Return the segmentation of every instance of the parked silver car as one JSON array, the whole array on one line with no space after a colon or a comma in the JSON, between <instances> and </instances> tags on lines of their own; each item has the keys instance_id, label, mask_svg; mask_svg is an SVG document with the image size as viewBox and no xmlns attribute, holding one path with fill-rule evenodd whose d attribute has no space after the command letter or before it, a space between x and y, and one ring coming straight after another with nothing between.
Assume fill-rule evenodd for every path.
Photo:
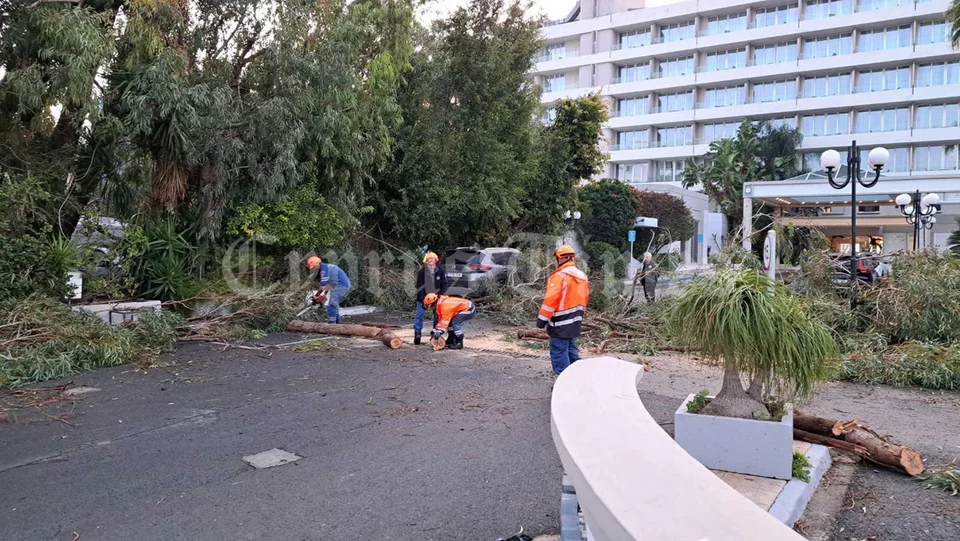
<instances>
[{"instance_id":1,"label":"parked silver car","mask_svg":"<svg viewBox=\"0 0 960 541\"><path fill-rule=\"evenodd\" d=\"M452 295L465 296L483 296L482 283L486 280L506 281L511 273L515 270L520 253L518 249L501 247L482 248L470 247L462 247L446 251L441 259L441 265L446 275L448 283L447 293Z\"/></svg>"}]
</instances>

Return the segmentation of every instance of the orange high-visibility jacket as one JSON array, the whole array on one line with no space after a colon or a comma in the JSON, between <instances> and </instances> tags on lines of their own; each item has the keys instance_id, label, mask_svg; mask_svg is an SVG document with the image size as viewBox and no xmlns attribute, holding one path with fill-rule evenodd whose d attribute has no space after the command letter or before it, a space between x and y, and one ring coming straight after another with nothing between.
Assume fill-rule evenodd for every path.
<instances>
[{"instance_id":1,"label":"orange high-visibility jacket","mask_svg":"<svg viewBox=\"0 0 960 541\"><path fill-rule=\"evenodd\" d=\"M577 268L572 260L560 266L550 277L542 305L539 311L537 326L541 328L547 327L548 334L552 337L567 339L575 338L580 335L584 313L589 297L589 280L585 273Z\"/></svg>"},{"instance_id":2,"label":"orange high-visibility jacket","mask_svg":"<svg viewBox=\"0 0 960 541\"><path fill-rule=\"evenodd\" d=\"M474 304L467 299L459 297L440 295L436 303L436 307L438 319L438 323L435 327L436 330L446 331L449 327L452 320L457 314L474 310Z\"/></svg>"}]
</instances>

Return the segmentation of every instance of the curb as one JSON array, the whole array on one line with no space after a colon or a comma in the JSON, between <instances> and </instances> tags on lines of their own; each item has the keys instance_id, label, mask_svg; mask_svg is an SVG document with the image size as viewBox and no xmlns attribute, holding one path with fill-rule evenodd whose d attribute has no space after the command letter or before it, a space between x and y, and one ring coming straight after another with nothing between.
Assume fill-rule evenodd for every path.
<instances>
[{"instance_id":1,"label":"curb","mask_svg":"<svg viewBox=\"0 0 960 541\"><path fill-rule=\"evenodd\" d=\"M769 511L770 514L788 526L793 527L802 515L822 479L833 463L828 448L821 445L812 445L805 454L810 466L810 483L795 478L788 481L774 502Z\"/></svg>"}]
</instances>

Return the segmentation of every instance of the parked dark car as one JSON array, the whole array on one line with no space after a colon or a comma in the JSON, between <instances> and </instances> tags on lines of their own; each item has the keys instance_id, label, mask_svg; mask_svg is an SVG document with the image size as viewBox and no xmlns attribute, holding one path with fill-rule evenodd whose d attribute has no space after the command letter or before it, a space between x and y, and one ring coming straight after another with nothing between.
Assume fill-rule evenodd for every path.
<instances>
[{"instance_id":1,"label":"parked dark car","mask_svg":"<svg viewBox=\"0 0 960 541\"><path fill-rule=\"evenodd\" d=\"M448 280L447 294L462 296L478 296L483 294L481 286L483 281L490 280L505 282L516 267L520 251L512 248L496 247L484 248L466 247L446 251L442 257L440 262Z\"/></svg>"}]
</instances>

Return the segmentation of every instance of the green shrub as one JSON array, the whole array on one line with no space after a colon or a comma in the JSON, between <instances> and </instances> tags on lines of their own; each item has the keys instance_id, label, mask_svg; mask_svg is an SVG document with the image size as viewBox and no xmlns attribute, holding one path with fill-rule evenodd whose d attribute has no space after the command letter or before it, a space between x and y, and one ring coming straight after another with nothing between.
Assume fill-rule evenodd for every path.
<instances>
[{"instance_id":1,"label":"green shrub","mask_svg":"<svg viewBox=\"0 0 960 541\"><path fill-rule=\"evenodd\" d=\"M806 457L803 453L793 452L792 473L792 477L808 483L810 482L809 470L810 464Z\"/></svg>"},{"instance_id":2,"label":"green shrub","mask_svg":"<svg viewBox=\"0 0 960 541\"><path fill-rule=\"evenodd\" d=\"M865 384L885 384L899 387L918 386L931 389L960 390L960 343L948 346L911 342L890 348L886 348L882 337L875 335L867 340L861 339L858 345L848 343L846 354L837 374L837 378Z\"/></svg>"},{"instance_id":3,"label":"green shrub","mask_svg":"<svg viewBox=\"0 0 960 541\"><path fill-rule=\"evenodd\" d=\"M602 242L588 242L584 247L591 275L602 276L611 271L614 277L623 280L626 274L626 264L625 255L615 246Z\"/></svg>"}]
</instances>

